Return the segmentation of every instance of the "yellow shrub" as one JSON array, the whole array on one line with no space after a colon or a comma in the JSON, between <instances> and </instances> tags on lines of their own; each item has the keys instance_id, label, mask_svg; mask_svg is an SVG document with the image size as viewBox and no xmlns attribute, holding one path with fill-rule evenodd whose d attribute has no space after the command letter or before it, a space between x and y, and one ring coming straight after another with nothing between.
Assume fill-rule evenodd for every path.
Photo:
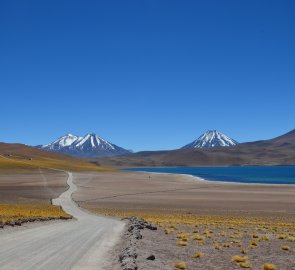
<instances>
[{"instance_id":1,"label":"yellow shrub","mask_svg":"<svg viewBox=\"0 0 295 270\"><path fill-rule=\"evenodd\" d=\"M293 236L289 236L288 238L287 236L287 241L290 242L295 242L295 237Z\"/></svg>"},{"instance_id":2,"label":"yellow shrub","mask_svg":"<svg viewBox=\"0 0 295 270\"><path fill-rule=\"evenodd\" d=\"M241 241L236 239L234 239L233 238L232 243L239 243L237 244L241 243Z\"/></svg>"},{"instance_id":3,"label":"yellow shrub","mask_svg":"<svg viewBox=\"0 0 295 270\"><path fill-rule=\"evenodd\" d=\"M258 245L257 242L258 241L252 240L250 244L253 246L257 246Z\"/></svg>"},{"instance_id":4,"label":"yellow shrub","mask_svg":"<svg viewBox=\"0 0 295 270\"><path fill-rule=\"evenodd\" d=\"M188 242L184 241L179 241L178 240L177 245L182 246L187 246L188 244Z\"/></svg>"},{"instance_id":5,"label":"yellow shrub","mask_svg":"<svg viewBox=\"0 0 295 270\"><path fill-rule=\"evenodd\" d=\"M286 246L282 246L281 249L285 251L290 251L290 247L285 245Z\"/></svg>"},{"instance_id":6,"label":"yellow shrub","mask_svg":"<svg viewBox=\"0 0 295 270\"><path fill-rule=\"evenodd\" d=\"M204 237L198 235L194 235L192 238L193 240L197 240L200 241L204 240Z\"/></svg>"},{"instance_id":7,"label":"yellow shrub","mask_svg":"<svg viewBox=\"0 0 295 270\"><path fill-rule=\"evenodd\" d=\"M175 268L180 269L186 269L187 267L185 262L178 262L176 263L175 264Z\"/></svg>"},{"instance_id":8,"label":"yellow shrub","mask_svg":"<svg viewBox=\"0 0 295 270\"><path fill-rule=\"evenodd\" d=\"M202 245L201 246L205 244L205 241L204 240L201 240L197 241L198 245Z\"/></svg>"},{"instance_id":9,"label":"yellow shrub","mask_svg":"<svg viewBox=\"0 0 295 270\"><path fill-rule=\"evenodd\" d=\"M261 236L259 239L259 241L269 241L269 237L265 236Z\"/></svg>"},{"instance_id":10,"label":"yellow shrub","mask_svg":"<svg viewBox=\"0 0 295 270\"><path fill-rule=\"evenodd\" d=\"M232 257L232 261L240 263L242 262L246 262L248 258L249 257L238 256L240 255L236 255Z\"/></svg>"},{"instance_id":11,"label":"yellow shrub","mask_svg":"<svg viewBox=\"0 0 295 270\"><path fill-rule=\"evenodd\" d=\"M200 252L196 252L193 256L193 258L199 258L204 256L204 253Z\"/></svg>"},{"instance_id":12,"label":"yellow shrub","mask_svg":"<svg viewBox=\"0 0 295 270\"><path fill-rule=\"evenodd\" d=\"M260 237L256 234L253 234L252 237L254 238L258 238Z\"/></svg>"},{"instance_id":13,"label":"yellow shrub","mask_svg":"<svg viewBox=\"0 0 295 270\"><path fill-rule=\"evenodd\" d=\"M263 265L263 270L276 270L276 266L274 264L266 263L264 264Z\"/></svg>"},{"instance_id":14,"label":"yellow shrub","mask_svg":"<svg viewBox=\"0 0 295 270\"><path fill-rule=\"evenodd\" d=\"M252 268L252 265L248 262L241 262L243 263L239 263L239 266L242 268Z\"/></svg>"},{"instance_id":15,"label":"yellow shrub","mask_svg":"<svg viewBox=\"0 0 295 270\"><path fill-rule=\"evenodd\" d=\"M279 235L278 234L278 239L282 239L280 240L285 239L287 238L287 235L283 234Z\"/></svg>"},{"instance_id":16,"label":"yellow shrub","mask_svg":"<svg viewBox=\"0 0 295 270\"><path fill-rule=\"evenodd\" d=\"M187 233L181 233L177 235L177 238L181 239L183 241L188 241L189 234Z\"/></svg>"}]
</instances>

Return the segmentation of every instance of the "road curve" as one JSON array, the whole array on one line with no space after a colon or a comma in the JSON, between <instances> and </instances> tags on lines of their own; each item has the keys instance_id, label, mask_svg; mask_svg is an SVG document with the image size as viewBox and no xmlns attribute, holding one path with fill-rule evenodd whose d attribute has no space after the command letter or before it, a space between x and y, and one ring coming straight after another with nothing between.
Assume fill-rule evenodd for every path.
<instances>
[{"instance_id":1,"label":"road curve","mask_svg":"<svg viewBox=\"0 0 295 270\"><path fill-rule=\"evenodd\" d=\"M67 182L69 186L68 190L61 194L59 198L53 200L54 205L60 205L65 211L73 216L76 220L55 223L23 229L10 230L6 234L4 229L0 234L0 269L11 270L69 270L80 270L105 269L108 263L105 259L105 255L114 244L123 228L125 223L111 219L97 216L81 209L76 204L72 199L72 194L77 188L73 181L73 175L68 173L69 176Z\"/></svg>"}]
</instances>

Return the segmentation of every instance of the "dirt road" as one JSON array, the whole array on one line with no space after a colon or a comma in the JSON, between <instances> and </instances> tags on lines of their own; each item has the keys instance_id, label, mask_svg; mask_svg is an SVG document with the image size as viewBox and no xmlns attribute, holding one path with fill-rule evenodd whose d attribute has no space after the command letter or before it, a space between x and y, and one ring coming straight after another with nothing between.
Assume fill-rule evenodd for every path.
<instances>
[{"instance_id":1,"label":"dirt road","mask_svg":"<svg viewBox=\"0 0 295 270\"><path fill-rule=\"evenodd\" d=\"M67 182L69 186L68 190L61 194L59 198L53 200L53 204L60 205L68 213L72 215L75 219L71 221L53 223L40 226L34 226L30 228L5 231L4 229L0 233L0 269L8 270L13 269L30 270L35 269L54 270L58 269L65 270L70 269L77 270L108 269L108 258L106 254L113 246L118 238L120 233L124 226L122 222L111 219L100 217L87 212L78 207L72 199L72 193L76 191L77 187L73 182L73 175L68 172L69 176Z\"/></svg>"}]
</instances>

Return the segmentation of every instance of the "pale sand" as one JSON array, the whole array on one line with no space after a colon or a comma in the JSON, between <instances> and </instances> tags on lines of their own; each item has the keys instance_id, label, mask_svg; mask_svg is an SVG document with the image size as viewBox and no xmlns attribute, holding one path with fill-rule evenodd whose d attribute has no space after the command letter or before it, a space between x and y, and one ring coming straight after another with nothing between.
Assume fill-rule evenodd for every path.
<instances>
[{"instance_id":1,"label":"pale sand","mask_svg":"<svg viewBox=\"0 0 295 270\"><path fill-rule=\"evenodd\" d=\"M79 189L74 195L74 200L78 201L82 206L99 210L101 208L120 210L137 215L131 212L161 212L168 213L184 211L199 214L222 216L228 217L230 221L233 216L240 218L259 218L271 222L277 218L281 221L288 222L295 222L295 186L277 185L265 185L221 183L203 181L189 176L179 175L156 174L129 172L113 172L111 173L95 173L81 174L75 179ZM197 241L190 239L187 247L183 247L176 244L179 240L176 235L181 231L193 233L194 226L179 226L175 232L166 235L161 227L156 231L144 230L142 239L137 241L136 248L138 269L152 270L157 269L165 270L174 269L174 264L179 261L186 261L187 269L218 270L230 269L235 270L242 269L236 263L232 262L232 256L241 255L241 249L249 249L248 256L253 270L261 270L263 263L273 263L277 265L277 269L284 269L289 270L294 269L291 263L294 259L295 243L277 239L277 235L281 231L257 231L255 226L237 226L233 229L226 225L220 229L216 229L215 225L199 226L201 236L205 230L213 230L213 235L211 239L207 239L203 245L198 245ZM128 239L123 238L112 252L114 270L121 269L117 259L122 250L128 243ZM266 235L270 241L260 241L257 248L250 249L249 245L255 232L260 236ZM242 232L248 230L237 240L241 241L241 245L232 243L232 235ZM227 242L232 244L230 248L222 247L220 251L213 248L216 242L222 245ZM206 255L200 259L192 259L194 252L202 252ZM280 250L282 245L289 245L292 251L288 252ZM156 256L156 260L150 261L145 258L152 254ZM218 235L222 230L226 233L225 237ZM291 229L291 233L295 232Z\"/></svg>"},{"instance_id":2,"label":"pale sand","mask_svg":"<svg viewBox=\"0 0 295 270\"><path fill-rule=\"evenodd\" d=\"M251 213L264 212L270 212L295 213L295 185L272 185L238 184L203 181L193 177L184 175L160 174L130 172L118 171L120 172L96 173L77 173L76 183L79 188L74 195L74 199L83 206L93 208L112 208L119 209L159 211L176 211L181 210L193 212L223 213L232 212L247 212Z\"/></svg>"}]
</instances>

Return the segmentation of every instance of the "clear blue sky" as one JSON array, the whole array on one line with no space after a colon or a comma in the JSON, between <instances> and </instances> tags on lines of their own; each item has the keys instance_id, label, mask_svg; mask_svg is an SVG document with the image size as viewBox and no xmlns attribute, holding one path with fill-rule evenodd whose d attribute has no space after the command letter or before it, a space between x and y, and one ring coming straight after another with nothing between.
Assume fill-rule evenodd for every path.
<instances>
[{"instance_id":1,"label":"clear blue sky","mask_svg":"<svg viewBox=\"0 0 295 270\"><path fill-rule=\"evenodd\" d=\"M175 1L171 0L97 1L52 0L48 1L21 1L5 0L0 2L0 64L1 118L0 141L11 142L20 142L33 145L50 142L57 137L69 132L80 135L93 132L127 149L139 150L172 149L185 145L208 129L217 129L242 142L270 138L295 128L295 1L261 1L257 0L243 1Z\"/></svg>"}]
</instances>

